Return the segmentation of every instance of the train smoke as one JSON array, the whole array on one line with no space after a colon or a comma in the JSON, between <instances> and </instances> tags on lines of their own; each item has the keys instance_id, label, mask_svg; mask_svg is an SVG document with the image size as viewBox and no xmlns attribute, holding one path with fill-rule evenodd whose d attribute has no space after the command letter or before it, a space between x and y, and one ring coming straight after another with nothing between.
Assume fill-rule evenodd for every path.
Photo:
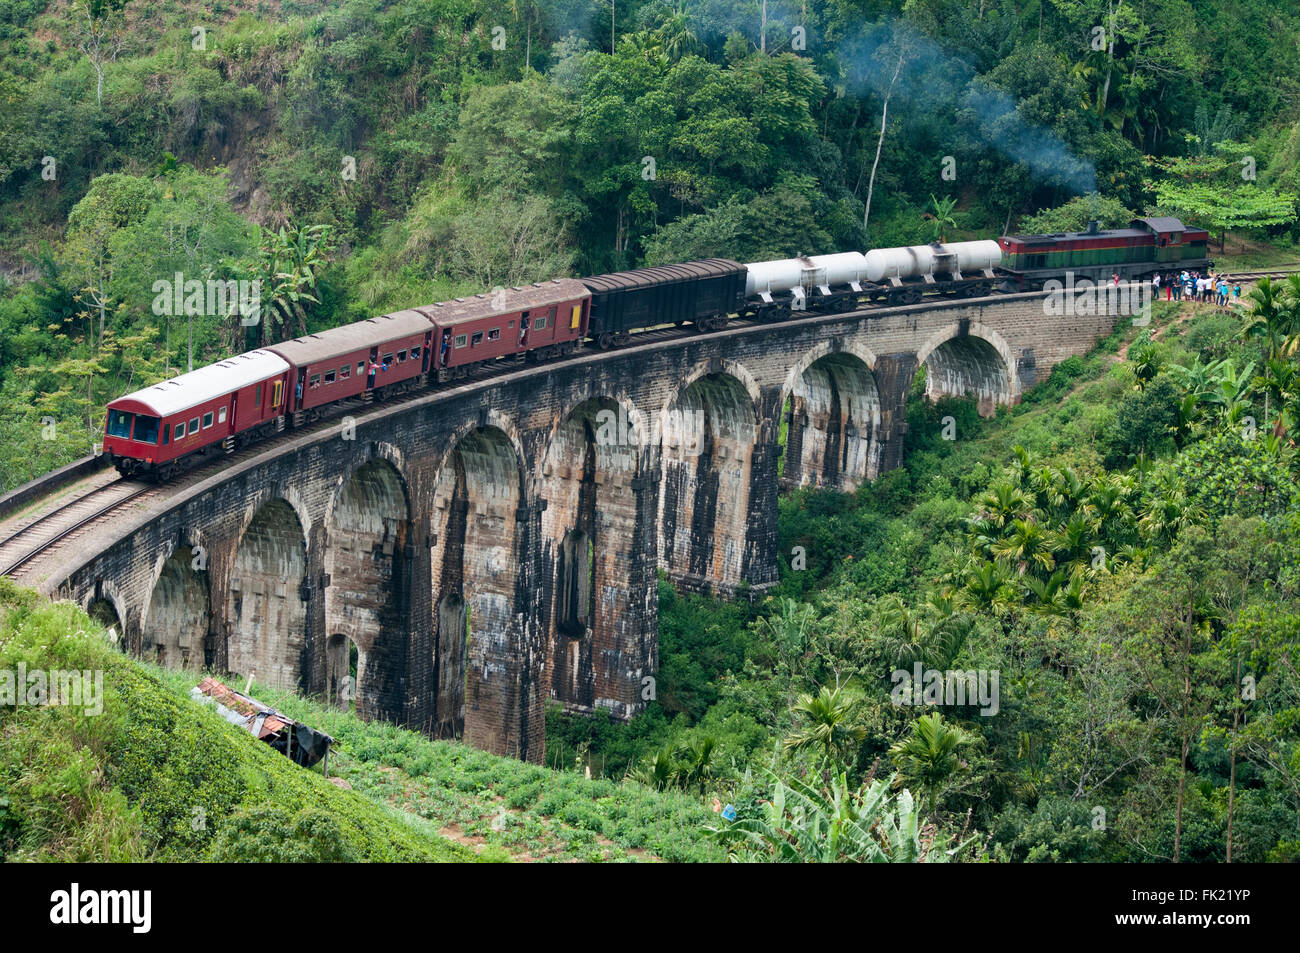
<instances>
[{"instance_id":1,"label":"train smoke","mask_svg":"<svg viewBox=\"0 0 1300 953\"><path fill-rule=\"evenodd\" d=\"M1064 141L1049 129L1023 118L1013 97L979 77L970 63L949 53L910 26L897 22L880 26L863 37L844 42L836 49L849 87L884 97L893 83L889 112L913 124L936 125L936 116L956 114L957 126L934 130L938 136L951 142L953 130L973 141L994 148L1013 161L1025 165L1038 182L1084 195L1096 190L1096 171L1092 161L1074 155ZM896 79L893 78L900 52L905 57Z\"/></svg>"}]
</instances>

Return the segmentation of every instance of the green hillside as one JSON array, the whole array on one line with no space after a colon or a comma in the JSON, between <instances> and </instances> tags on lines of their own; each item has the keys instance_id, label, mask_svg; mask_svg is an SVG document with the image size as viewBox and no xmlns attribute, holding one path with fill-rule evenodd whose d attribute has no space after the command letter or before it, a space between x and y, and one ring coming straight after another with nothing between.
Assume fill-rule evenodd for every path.
<instances>
[{"instance_id":1,"label":"green hillside","mask_svg":"<svg viewBox=\"0 0 1300 953\"><path fill-rule=\"evenodd\" d=\"M212 712L168 688L156 675L110 647L104 631L74 605L48 603L0 578L0 669L102 671L103 701L101 714L71 706L0 706L0 854L6 860L79 861L254 861L466 861L475 853L440 837L432 824L331 784L317 771L304 770Z\"/></svg>"}]
</instances>

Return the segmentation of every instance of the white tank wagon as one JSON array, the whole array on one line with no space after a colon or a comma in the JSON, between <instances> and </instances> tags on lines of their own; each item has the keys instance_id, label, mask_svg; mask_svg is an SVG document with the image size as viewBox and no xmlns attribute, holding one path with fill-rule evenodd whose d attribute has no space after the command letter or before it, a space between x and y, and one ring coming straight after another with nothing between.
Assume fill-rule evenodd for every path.
<instances>
[{"instance_id":1,"label":"white tank wagon","mask_svg":"<svg viewBox=\"0 0 1300 953\"><path fill-rule=\"evenodd\" d=\"M847 301L850 307L864 290L863 283L867 268L866 257L856 251L748 264L746 297L752 301L756 312L819 310L850 310L842 304Z\"/></svg>"},{"instance_id":2,"label":"white tank wagon","mask_svg":"<svg viewBox=\"0 0 1300 953\"><path fill-rule=\"evenodd\" d=\"M864 256L867 262L866 278L872 282L880 282L895 278L902 280L916 279L937 274L964 275L971 273L977 275L1000 266L1001 251L996 241L985 240L898 248L874 249Z\"/></svg>"},{"instance_id":3,"label":"white tank wagon","mask_svg":"<svg viewBox=\"0 0 1300 953\"><path fill-rule=\"evenodd\" d=\"M763 316L809 310L838 313L855 309L864 296L873 301L887 300L892 304L917 303L925 290L967 297L990 292L1001 260L1001 249L996 241L971 241L870 250L865 254L850 252L748 264L746 296L749 302L747 313Z\"/></svg>"},{"instance_id":4,"label":"white tank wagon","mask_svg":"<svg viewBox=\"0 0 1300 953\"><path fill-rule=\"evenodd\" d=\"M770 304L777 295L788 293L801 285L805 259L788 259L746 264L747 273L746 298L758 298Z\"/></svg>"}]
</instances>

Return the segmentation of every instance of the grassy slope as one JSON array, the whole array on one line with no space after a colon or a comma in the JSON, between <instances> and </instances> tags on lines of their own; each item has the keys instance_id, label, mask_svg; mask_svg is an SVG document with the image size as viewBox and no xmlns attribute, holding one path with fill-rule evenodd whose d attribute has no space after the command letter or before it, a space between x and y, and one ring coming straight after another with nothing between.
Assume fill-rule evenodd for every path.
<instances>
[{"instance_id":1,"label":"grassy slope","mask_svg":"<svg viewBox=\"0 0 1300 953\"><path fill-rule=\"evenodd\" d=\"M559 771L488 754L459 743L433 740L421 734L381 722L366 723L347 713L289 693L255 685L253 693L261 700L335 737L329 761L330 774L344 778L353 788L387 804L431 821L443 834L499 857L504 852L522 861L659 859L673 861L722 860L723 856L705 835L704 827L715 821L697 797L674 792L659 792L636 783L587 778L577 771ZM184 693L196 682L193 673L156 671L173 692Z\"/></svg>"},{"instance_id":2,"label":"grassy slope","mask_svg":"<svg viewBox=\"0 0 1300 953\"><path fill-rule=\"evenodd\" d=\"M321 765L305 771L185 696L198 679L194 673L167 671L125 658L106 642L103 631L73 604L48 603L0 578L0 668L103 670L104 714L94 717L69 707L0 707L0 855L9 860L107 861L228 859L229 847L221 838L235 823L256 826L260 811L273 807L285 813L271 822L313 826L322 812L336 820L345 855L380 861L422 861L514 858L522 860L721 859L703 830L712 817L696 798L521 763L381 723L366 724L351 714L257 685L255 695L337 738L329 760L330 776L348 781L348 791L324 779Z\"/></svg>"},{"instance_id":3,"label":"grassy slope","mask_svg":"<svg viewBox=\"0 0 1300 953\"><path fill-rule=\"evenodd\" d=\"M107 861L225 859L216 838L231 819L246 819L249 811L274 805L297 821L310 808L332 816L347 854L368 860L451 861L472 859L471 852L438 836L431 824L329 783L318 773L305 771L213 713L170 691L152 672L119 654L105 641L102 630L71 603L50 604L0 578L0 669L73 669L103 671L104 711L98 717L70 707L0 707L0 850L7 860Z\"/></svg>"}]
</instances>

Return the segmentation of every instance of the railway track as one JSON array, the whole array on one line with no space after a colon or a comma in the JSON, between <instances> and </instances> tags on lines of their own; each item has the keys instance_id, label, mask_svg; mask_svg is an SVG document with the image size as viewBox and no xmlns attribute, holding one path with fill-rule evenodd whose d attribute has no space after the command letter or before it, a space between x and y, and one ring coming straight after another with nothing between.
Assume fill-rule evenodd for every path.
<instances>
[{"instance_id":1,"label":"railway track","mask_svg":"<svg viewBox=\"0 0 1300 953\"><path fill-rule=\"evenodd\" d=\"M1257 271L1235 272L1224 272L1219 276L1225 279L1254 281L1264 277L1272 279L1282 279L1295 274L1300 274L1300 266L1292 267L1291 266Z\"/></svg>"},{"instance_id":2,"label":"railway track","mask_svg":"<svg viewBox=\"0 0 1300 953\"><path fill-rule=\"evenodd\" d=\"M0 545L0 575L7 575L21 581L29 567L42 556L64 544L74 542L81 531L143 495L160 488L138 481L119 479L95 487L52 510L29 520L12 529Z\"/></svg>"}]
</instances>

